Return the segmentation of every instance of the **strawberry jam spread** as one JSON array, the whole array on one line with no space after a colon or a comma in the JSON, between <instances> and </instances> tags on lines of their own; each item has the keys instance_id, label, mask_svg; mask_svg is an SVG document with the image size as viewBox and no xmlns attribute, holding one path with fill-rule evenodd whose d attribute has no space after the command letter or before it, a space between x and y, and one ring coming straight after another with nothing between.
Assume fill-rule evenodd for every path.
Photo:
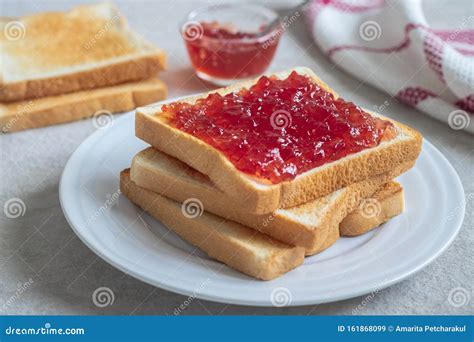
<instances>
[{"instance_id":1,"label":"strawberry jam spread","mask_svg":"<svg viewBox=\"0 0 474 342\"><path fill-rule=\"evenodd\" d=\"M222 152L240 171L260 179L264 179L274 184L294 179L297 175L329 162L338 160L348 155L379 145L381 141L393 138L396 134L396 129L391 122L372 116L354 104L335 97L305 76L293 72L285 79L281 80L271 77L262 76L252 87L222 96L216 93L198 100L195 104L173 103L163 106L162 111L167 113L171 125L202 140Z\"/></svg>"}]
</instances>

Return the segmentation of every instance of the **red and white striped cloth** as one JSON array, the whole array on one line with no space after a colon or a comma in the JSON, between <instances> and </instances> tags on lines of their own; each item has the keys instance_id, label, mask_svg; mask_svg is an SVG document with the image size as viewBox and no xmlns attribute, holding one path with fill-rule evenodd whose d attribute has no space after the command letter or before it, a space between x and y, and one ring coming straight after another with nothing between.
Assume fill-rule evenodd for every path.
<instances>
[{"instance_id":1,"label":"red and white striped cloth","mask_svg":"<svg viewBox=\"0 0 474 342\"><path fill-rule=\"evenodd\" d=\"M316 42L332 61L361 80L382 90L401 101L417 108L435 118L449 124L451 128L474 133L474 31L474 8L466 8L466 16L457 27L447 30L437 30L429 27L425 18L420 0L401 1L367 0L352 1L346 0L312 0L306 8L306 18Z\"/></svg>"}]
</instances>

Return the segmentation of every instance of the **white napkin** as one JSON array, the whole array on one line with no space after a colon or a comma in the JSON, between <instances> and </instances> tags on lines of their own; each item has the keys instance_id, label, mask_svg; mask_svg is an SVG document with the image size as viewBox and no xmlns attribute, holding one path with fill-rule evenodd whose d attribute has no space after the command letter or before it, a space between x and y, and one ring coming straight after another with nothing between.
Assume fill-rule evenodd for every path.
<instances>
[{"instance_id":1,"label":"white napkin","mask_svg":"<svg viewBox=\"0 0 474 342\"><path fill-rule=\"evenodd\" d=\"M433 117L448 124L453 129L474 132L474 29L468 29L474 25L474 10L466 7L466 16L457 28L438 30L429 27L425 18L420 0L399 1L381 0L346 1L342 0L312 0L306 8L306 17L315 41L332 61L361 80L382 90L401 101L415 107Z\"/></svg>"}]
</instances>

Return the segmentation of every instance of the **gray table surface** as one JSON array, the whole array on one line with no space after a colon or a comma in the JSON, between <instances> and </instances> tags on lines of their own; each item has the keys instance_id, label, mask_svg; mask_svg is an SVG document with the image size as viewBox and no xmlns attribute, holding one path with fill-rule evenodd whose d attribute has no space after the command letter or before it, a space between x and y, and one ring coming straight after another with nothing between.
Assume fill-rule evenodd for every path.
<instances>
[{"instance_id":1,"label":"gray table surface","mask_svg":"<svg viewBox=\"0 0 474 342\"><path fill-rule=\"evenodd\" d=\"M1 166L1 206L10 198L21 198L26 206L25 216L14 219L2 215L0 233L0 314L173 314L173 310L184 302L186 297L153 287L117 270L91 252L74 234L62 214L58 196L58 186L62 170L70 155L95 129L90 120L0 136ZM465 133L453 130L408 107L402 105L384 93L361 83L333 65L323 56L307 34L304 23L300 20L292 24L284 36L271 67L272 71L301 65L310 67L346 98L368 108L388 102L387 115L416 128L444 154L458 172L466 194L474 194L474 138ZM358 313L363 314L472 314L474 310L472 297L473 271L473 195L467 203L465 219L460 233L451 246L437 260L409 279L376 293ZM205 91L210 87L195 77L189 63L176 23L190 10L211 2L183 1L164 2L160 1L117 2L133 28L165 50L169 57L169 68L160 76L169 85L170 97ZM366 297L362 296L354 299L314 306L277 308L259 308L223 304L194 299L181 314L313 314L350 314ZM1 1L0 8L1 15L16 16L43 10L65 10L72 6L72 2L60 1ZM446 1L431 1L428 9L428 17L438 28L448 25L447 20L461 20L466 11L448 5ZM115 298L114 304L103 308L96 307L91 300L92 292L103 285L114 290ZM467 296L462 306L453 306L448 300L449 292L460 286ZM287 3L265 1L268 6L285 7ZM441 18L434 14L445 13Z\"/></svg>"}]
</instances>

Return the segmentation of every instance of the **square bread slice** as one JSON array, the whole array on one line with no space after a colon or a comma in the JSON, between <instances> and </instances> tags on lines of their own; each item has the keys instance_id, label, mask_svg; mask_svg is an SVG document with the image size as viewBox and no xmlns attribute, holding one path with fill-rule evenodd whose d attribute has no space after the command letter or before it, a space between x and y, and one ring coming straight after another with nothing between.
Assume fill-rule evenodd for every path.
<instances>
[{"instance_id":1,"label":"square bread slice","mask_svg":"<svg viewBox=\"0 0 474 342\"><path fill-rule=\"evenodd\" d=\"M167 226L185 240L204 251L210 256L224 263L233 268L253 277L264 280L273 279L285 273L302 264L304 260L304 248L284 244L254 230L235 222L229 221L201 210L194 215L183 215L182 204L174 201L149 190L140 187L130 180L129 170L123 170L120 175L120 189L122 194Z\"/></svg>"},{"instance_id":2,"label":"square bread slice","mask_svg":"<svg viewBox=\"0 0 474 342\"><path fill-rule=\"evenodd\" d=\"M85 90L66 94L14 102L0 103L0 127L3 133L12 132L64 123L78 120L102 113L107 114L128 111L137 107L165 99L167 95L167 87L162 81L153 78L145 80L89 90Z\"/></svg>"},{"instance_id":3,"label":"square bread slice","mask_svg":"<svg viewBox=\"0 0 474 342\"><path fill-rule=\"evenodd\" d=\"M236 201L242 210L258 214L271 213L280 208L286 208L298 205L329 194L341 188L376 175L391 171L409 162L413 165L421 150L422 136L416 131L402 124L375 113L370 114L390 121L396 126L397 135L392 139L381 142L378 146L361 151L312 169L299 175L295 179L271 185L268 181L250 176L238 170L223 153L201 140L170 125L167 113L163 113L160 105L140 108L136 110L136 136L162 151L184 162L201 173L206 174L216 186ZM302 75L306 75L323 88L338 96L308 68L300 67L270 75L285 80L293 70ZM257 81L243 82L214 91L223 95L249 87ZM193 104L198 98L205 98L208 94L187 98L179 101Z\"/></svg>"},{"instance_id":4,"label":"square bread slice","mask_svg":"<svg viewBox=\"0 0 474 342\"><path fill-rule=\"evenodd\" d=\"M124 18L112 4L102 4L77 6L68 12L52 12L35 14L17 18L0 18L0 25L0 58L2 65L0 72L0 102L7 102L54 95L112 85L149 78L156 75L165 66L165 54L129 29Z\"/></svg>"},{"instance_id":5,"label":"square bread slice","mask_svg":"<svg viewBox=\"0 0 474 342\"><path fill-rule=\"evenodd\" d=\"M141 187L151 190L181 203L191 199L197 199L202 205L204 210L227 219L235 221L259 231L287 244L304 247L308 256L321 251L329 231L334 229L338 230L339 224L346 215L357 208L361 200L374 194L380 187L412 166L412 162L403 164L393 170L350 185L325 196L295 207L284 209L278 209L270 214L255 214L245 211L239 203L216 187L207 176L193 169L179 160L150 147L140 152L133 158L130 176L133 182Z\"/></svg>"}]
</instances>

